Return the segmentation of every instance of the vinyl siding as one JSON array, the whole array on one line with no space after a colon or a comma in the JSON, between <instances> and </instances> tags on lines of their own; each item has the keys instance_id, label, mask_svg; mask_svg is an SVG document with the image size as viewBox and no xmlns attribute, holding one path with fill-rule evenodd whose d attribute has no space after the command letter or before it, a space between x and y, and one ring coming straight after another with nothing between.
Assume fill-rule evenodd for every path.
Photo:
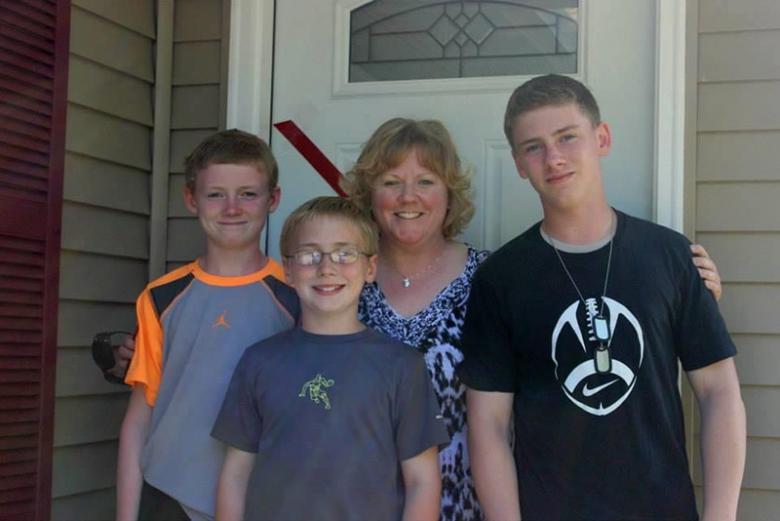
<instances>
[{"instance_id":1,"label":"vinyl siding","mask_svg":"<svg viewBox=\"0 0 780 521\"><path fill-rule=\"evenodd\" d=\"M105 382L92 361L89 345L96 331L135 329L134 299L149 279L151 178L154 130L156 4L155 0L73 0L67 137L64 194L54 444L52 520L109 519L114 517L117 437L126 406L127 388ZM197 257L203 250L203 239L197 221L190 217L181 201L183 159L202 138L224 127L226 64L226 19L222 0L175 0L171 114L171 146L167 258L169 268Z\"/></svg>"},{"instance_id":2,"label":"vinyl siding","mask_svg":"<svg viewBox=\"0 0 780 521\"><path fill-rule=\"evenodd\" d=\"M105 382L91 359L89 347L94 332L116 329L134 330L133 299L146 283L149 248L149 182L153 117L154 1L73 0L72 5L61 262L52 495L52 520L113 518L117 434L126 405L127 388Z\"/></svg>"},{"instance_id":3,"label":"vinyl siding","mask_svg":"<svg viewBox=\"0 0 780 521\"><path fill-rule=\"evenodd\" d=\"M736 362L747 412L747 460L738 516L739 520L775 520L780 512L780 387L780 324L777 311L780 307L780 214L777 201L780 196L780 171L776 159L780 136L780 62L777 51L780 46L780 4L774 0L741 0L737 9L731 0L693 0L688 3L690 16L695 17L696 64L690 84L695 88L695 167L688 200L696 237L709 251L719 264L725 293L720 307L739 350ZM698 442L694 441L694 483L701 486ZM696 416L693 431L698 433L699 421Z\"/></svg>"}]
</instances>

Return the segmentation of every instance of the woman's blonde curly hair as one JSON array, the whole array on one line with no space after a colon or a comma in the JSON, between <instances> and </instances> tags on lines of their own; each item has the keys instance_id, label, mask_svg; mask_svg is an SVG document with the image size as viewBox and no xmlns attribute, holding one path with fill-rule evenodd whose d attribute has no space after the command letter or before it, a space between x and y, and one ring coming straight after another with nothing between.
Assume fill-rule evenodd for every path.
<instances>
[{"instance_id":1,"label":"woman's blonde curly hair","mask_svg":"<svg viewBox=\"0 0 780 521\"><path fill-rule=\"evenodd\" d=\"M456 236L467 226L474 214L474 206L472 202L471 181L469 173L463 170L454 144L449 133L441 122L434 120L415 120L403 118L393 118L380 125L365 144L355 165L347 174L346 189L354 203L364 211L371 213L371 201L377 178L389 170L398 166L411 151L416 151L418 160L422 166L439 176L447 187L448 195L448 208L442 231L445 238L449 239Z\"/></svg>"}]
</instances>

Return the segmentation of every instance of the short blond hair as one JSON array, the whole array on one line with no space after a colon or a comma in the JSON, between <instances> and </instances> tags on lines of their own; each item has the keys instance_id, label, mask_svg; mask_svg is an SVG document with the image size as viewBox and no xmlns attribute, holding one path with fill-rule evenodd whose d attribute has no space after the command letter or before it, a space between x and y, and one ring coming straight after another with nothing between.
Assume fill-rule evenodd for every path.
<instances>
[{"instance_id":1,"label":"short blond hair","mask_svg":"<svg viewBox=\"0 0 780 521\"><path fill-rule=\"evenodd\" d=\"M365 144L355 165L347 174L347 190L351 198L364 212L371 213L371 199L377 178L389 170L398 166L410 152L416 151L421 165L439 176L445 184L448 194L448 209L442 231L445 238L451 238L457 235L467 226L474 214L474 206L472 201L471 182L469 174L463 170L456 148L449 133L442 123L436 120L415 120L403 118L393 118L380 125Z\"/></svg>"},{"instance_id":2,"label":"short blond hair","mask_svg":"<svg viewBox=\"0 0 780 521\"><path fill-rule=\"evenodd\" d=\"M214 133L200 142L185 160L185 186L194 193L199 172L215 164L225 164L248 165L253 167L267 176L269 189L275 188L278 183L278 165L268 144L256 135L237 129L231 129Z\"/></svg>"},{"instance_id":3,"label":"short blond hair","mask_svg":"<svg viewBox=\"0 0 780 521\"><path fill-rule=\"evenodd\" d=\"M361 251L370 256L376 254L378 250L378 231L376 225L372 219L356 205L348 199L335 196L320 196L312 199L304 203L293 211L284 222L280 237L280 251L283 256L288 257L294 253L295 239L298 230L305 224L324 217L340 218L355 226L362 239Z\"/></svg>"}]
</instances>

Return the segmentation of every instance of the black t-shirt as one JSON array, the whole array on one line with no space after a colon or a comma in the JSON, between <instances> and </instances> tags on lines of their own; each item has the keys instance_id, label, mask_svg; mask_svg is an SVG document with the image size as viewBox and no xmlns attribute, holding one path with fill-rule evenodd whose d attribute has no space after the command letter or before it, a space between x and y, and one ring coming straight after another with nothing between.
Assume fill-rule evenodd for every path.
<instances>
[{"instance_id":1,"label":"black t-shirt","mask_svg":"<svg viewBox=\"0 0 780 521\"><path fill-rule=\"evenodd\" d=\"M404 491L400 463L430 448L449 441L422 355L390 337L370 329L347 335L318 335L295 329L269 338L247 349L237 367L212 433L214 437L242 450L257 453L254 470L247 492L245 518L253 520L393 520L401 518L404 502Z\"/></svg>"},{"instance_id":2,"label":"black t-shirt","mask_svg":"<svg viewBox=\"0 0 780 521\"><path fill-rule=\"evenodd\" d=\"M541 236L538 223L492 255L475 274L464 331L463 350L466 358L458 370L463 381L474 390L514 392L515 454L523 519L608 520L697 519L685 448L682 408L678 391L678 358L687 372L734 355L736 351L714 300L692 263L688 239L668 229L618 212L606 299L601 300L610 245L589 253L560 253L586 303L582 302L553 249ZM609 372L597 372L593 353L598 345L587 315L593 311L604 315L611 327Z\"/></svg>"}]
</instances>

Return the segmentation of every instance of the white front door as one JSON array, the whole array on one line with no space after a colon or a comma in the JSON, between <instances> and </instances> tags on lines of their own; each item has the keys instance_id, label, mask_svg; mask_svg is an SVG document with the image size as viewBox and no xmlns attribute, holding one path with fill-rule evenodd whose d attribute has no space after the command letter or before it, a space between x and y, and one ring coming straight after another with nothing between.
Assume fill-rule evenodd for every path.
<instances>
[{"instance_id":1,"label":"white front door","mask_svg":"<svg viewBox=\"0 0 780 521\"><path fill-rule=\"evenodd\" d=\"M292 119L342 171L346 171L358 155L362 144L379 124L394 116L441 120L451 132L465 164L471 167L477 212L462 239L479 248L495 249L541 218L541 209L534 191L516 173L503 133L503 113L511 90L529 77L508 77L398 81L350 84L347 79L349 11L368 2L357 0L285 0L276 3L272 111L274 122ZM614 143L611 155L605 162L605 179L610 202L620 209L644 218L652 217L653 199L654 88L656 6L654 1L586 0L580 2L579 78L591 87L600 104L603 119L611 125ZM292 209L310 197L334 193L281 134L273 130L272 147L279 162L282 202L270 225L270 254L278 257L278 237L283 219ZM453 2L464 5L476 2ZM528 1L538 5L546 2ZM413 4L410 0L395 0Z\"/></svg>"}]
</instances>

